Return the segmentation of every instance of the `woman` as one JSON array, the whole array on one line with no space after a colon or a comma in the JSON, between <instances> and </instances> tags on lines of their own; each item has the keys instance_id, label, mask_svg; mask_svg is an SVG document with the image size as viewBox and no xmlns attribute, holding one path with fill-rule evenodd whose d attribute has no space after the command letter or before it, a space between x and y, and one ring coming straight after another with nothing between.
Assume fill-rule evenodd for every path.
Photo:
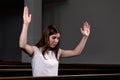
<instances>
[{"instance_id":1,"label":"woman","mask_svg":"<svg viewBox=\"0 0 120 80\"><path fill-rule=\"evenodd\" d=\"M60 38L60 33L56 26L54 25L50 25L43 30L42 36L40 40L35 46L31 45L30 46L27 42L27 33L29 25L31 21L31 14L29 14L28 9L28 8L26 5L24 8L23 19L24 23L23 21L23 26L22 31L20 37L19 45L21 49L28 53L28 55L32 57L32 61L31 62L32 66L32 70L33 76L57 76L58 74L59 57L66 57L75 56L81 54L82 51L85 45L90 33L90 26L87 21L84 23L83 28L80 28L80 30L83 36L81 40L77 46L72 50L66 50L59 48Z\"/></svg>"}]
</instances>

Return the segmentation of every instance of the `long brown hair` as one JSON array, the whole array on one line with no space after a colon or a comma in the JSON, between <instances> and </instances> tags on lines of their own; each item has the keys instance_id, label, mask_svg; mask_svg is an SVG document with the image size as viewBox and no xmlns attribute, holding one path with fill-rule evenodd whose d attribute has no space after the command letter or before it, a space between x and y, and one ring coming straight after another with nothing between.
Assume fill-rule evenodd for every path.
<instances>
[{"instance_id":1,"label":"long brown hair","mask_svg":"<svg viewBox=\"0 0 120 80\"><path fill-rule=\"evenodd\" d=\"M60 41L58 43L55 47L56 48L50 48L49 41L49 36L57 33L60 33L60 31L56 25L49 25L47 28L46 26L42 33L40 41L35 45L39 48L41 47L42 54L45 59L46 59L45 56L44 56L46 51L48 50L52 50L54 53L57 60L58 60L58 59L57 55L58 57L58 53Z\"/></svg>"}]
</instances>

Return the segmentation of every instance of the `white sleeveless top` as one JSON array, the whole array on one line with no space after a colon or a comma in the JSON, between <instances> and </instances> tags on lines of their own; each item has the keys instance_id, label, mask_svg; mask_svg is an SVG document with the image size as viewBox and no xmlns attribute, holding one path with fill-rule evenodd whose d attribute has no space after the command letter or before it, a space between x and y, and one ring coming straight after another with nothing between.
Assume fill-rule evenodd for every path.
<instances>
[{"instance_id":1,"label":"white sleeveless top","mask_svg":"<svg viewBox=\"0 0 120 80\"><path fill-rule=\"evenodd\" d=\"M34 50L34 54L32 58L31 65L32 63L32 72L33 76L58 76L58 67L59 63L56 58L53 51L48 51L45 55L45 59L43 56L41 50L36 47L37 46L32 46ZM61 54L61 49L59 49L58 54L58 60Z\"/></svg>"}]
</instances>

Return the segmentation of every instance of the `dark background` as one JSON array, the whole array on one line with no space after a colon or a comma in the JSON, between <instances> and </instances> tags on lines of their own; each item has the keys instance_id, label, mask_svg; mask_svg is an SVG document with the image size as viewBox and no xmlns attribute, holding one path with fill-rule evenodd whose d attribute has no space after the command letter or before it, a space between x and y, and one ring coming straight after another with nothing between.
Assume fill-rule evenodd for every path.
<instances>
[{"instance_id":1,"label":"dark background","mask_svg":"<svg viewBox=\"0 0 120 80\"><path fill-rule=\"evenodd\" d=\"M45 26L49 24L56 24L61 27L60 28L62 34L61 39L61 45L60 45L62 49L72 49L77 45L80 40L82 36L79 31L79 28L82 27L83 22L86 20L90 23L91 27L91 33L86 45L81 55L77 56L78 57L62 58L61 61L63 63L74 63L95 64L120 64L120 12L120 0L43 0L43 2L41 5L41 0L6 0L0 2L0 61L27 61L31 62L30 61L27 56L26 58L25 52L21 54L21 51L18 45L19 43L19 38L22 27L23 22L22 24L23 16L22 18L24 4L25 2L23 1L26 1L26 5L28 5L29 9L33 16L32 15L32 20L28 33L28 42L32 44L36 43L40 37L40 31L43 26Z\"/></svg>"},{"instance_id":2,"label":"dark background","mask_svg":"<svg viewBox=\"0 0 120 80\"><path fill-rule=\"evenodd\" d=\"M21 59L21 51L18 46L19 37L22 26L22 17L24 2L24 0L4 0L0 1L0 61L20 61Z\"/></svg>"}]
</instances>

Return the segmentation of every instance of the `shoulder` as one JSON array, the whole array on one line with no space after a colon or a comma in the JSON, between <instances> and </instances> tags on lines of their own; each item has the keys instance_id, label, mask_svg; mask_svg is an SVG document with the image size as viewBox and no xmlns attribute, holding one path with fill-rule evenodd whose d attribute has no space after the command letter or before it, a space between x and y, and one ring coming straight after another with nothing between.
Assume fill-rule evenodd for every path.
<instances>
[{"instance_id":1,"label":"shoulder","mask_svg":"<svg viewBox=\"0 0 120 80\"><path fill-rule=\"evenodd\" d=\"M62 49L59 48L58 52L58 56L62 55L61 54Z\"/></svg>"},{"instance_id":2,"label":"shoulder","mask_svg":"<svg viewBox=\"0 0 120 80\"><path fill-rule=\"evenodd\" d=\"M59 48L58 52L61 53L62 49Z\"/></svg>"},{"instance_id":3,"label":"shoulder","mask_svg":"<svg viewBox=\"0 0 120 80\"><path fill-rule=\"evenodd\" d=\"M36 51L41 49L36 46L32 46L35 52Z\"/></svg>"},{"instance_id":4,"label":"shoulder","mask_svg":"<svg viewBox=\"0 0 120 80\"><path fill-rule=\"evenodd\" d=\"M34 50L34 54L40 53L41 52L41 48L40 50L37 46L32 46Z\"/></svg>"},{"instance_id":5,"label":"shoulder","mask_svg":"<svg viewBox=\"0 0 120 80\"><path fill-rule=\"evenodd\" d=\"M37 50L37 47L36 46L32 46L34 50Z\"/></svg>"}]
</instances>

